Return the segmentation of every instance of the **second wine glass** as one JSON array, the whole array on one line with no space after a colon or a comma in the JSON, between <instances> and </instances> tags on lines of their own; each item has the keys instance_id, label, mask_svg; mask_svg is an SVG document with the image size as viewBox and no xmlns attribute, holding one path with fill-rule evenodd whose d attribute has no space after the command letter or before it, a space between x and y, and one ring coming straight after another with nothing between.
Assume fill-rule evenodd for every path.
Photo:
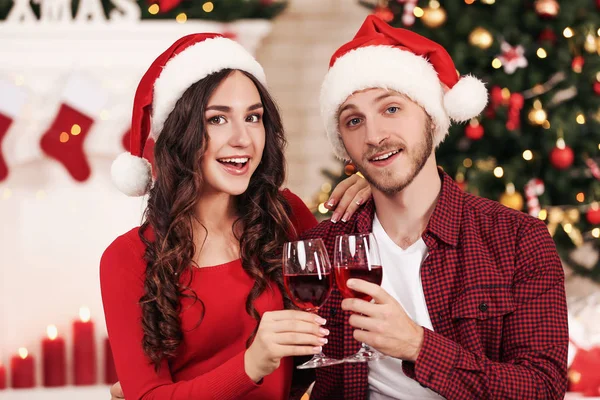
<instances>
[{"instance_id":1,"label":"second wine glass","mask_svg":"<svg viewBox=\"0 0 600 400\"><path fill-rule=\"evenodd\" d=\"M321 239L312 239L285 243L283 250L283 271L284 285L291 299L297 307L303 310L317 314L318 310L330 295L333 283L333 276L327 252ZM322 351L310 360L296 368L300 369L315 368L339 364L343 361L326 357Z\"/></svg>"},{"instance_id":2,"label":"second wine glass","mask_svg":"<svg viewBox=\"0 0 600 400\"><path fill-rule=\"evenodd\" d=\"M383 274L382 265L376 240L374 234L370 233L368 234L357 234L337 236L335 241L334 260L335 276L337 285L340 292L344 298L358 298L367 301L371 301L371 296L353 290L347 287L347 282L349 278L360 279L373 283L377 285L381 285ZM361 343L361 349L355 354L348 357L344 358L343 362L365 362L374 361L385 357L386 356L364 343Z\"/></svg>"}]
</instances>

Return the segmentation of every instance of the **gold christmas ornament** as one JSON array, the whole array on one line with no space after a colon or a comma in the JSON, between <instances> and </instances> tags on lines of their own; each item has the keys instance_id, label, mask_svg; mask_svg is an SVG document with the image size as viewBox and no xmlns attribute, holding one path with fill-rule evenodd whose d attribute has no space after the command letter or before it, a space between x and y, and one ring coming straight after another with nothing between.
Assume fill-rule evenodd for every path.
<instances>
[{"instance_id":1,"label":"gold christmas ornament","mask_svg":"<svg viewBox=\"0 0 600 400\"><path fill-rule=\"evenodd\" d=\"M546 111L542 108L542 104L539 100L535 100L532 108L528 114L528 118L530 122L534 125L543 125L547 119L547 115Z\"/></svg>"},{"instance_id":2,"label":"gold christmas ornament","mask_svg":"<svg viewBox=\"0 0 600 400\"><path fill-rule=\"evenodd\" d=\"M598 51L598 45L596 41L596 39L592 33L589 33L586 37L584 45L584 49L589 53L594 53Z\"/></svg>"},{"instance_id":3,"label":"gold christmas ornament","mask_svg":"<svg viewBox=\"0 0 600 400\"><path fill-rule=\"evenodd\" d=\"M557 0L536 0L534 6L537 14L542 17L549 18L553 18L557 16L560 10L560 6Z\"/></svg>"},{"instance_id":4,"label":"gold christmas ornament","mask_svg":"<svg viewBox=\"0 0 600 400\"><path fill-rule=\"evenodd\" d=\"M570 238L577 247L581 246L583 243L583 236L580 230L574 225L579 221L580 213L577 208L563 209L559 207L551 207L548 212L548 223L547 228L553 237L559 224L561 224L564 231Z\"/></svg>"},{"instance_id":5,"label":"gold christmas ornament","mask_svg":"<svg viewBox=\"0 0 600 400\"><path fill-rule=\"evenodd\" d=\"M511 208L518 211L522 210L524 203L523 198L521 194L515 190L514 184L510 183L507 185L506 192L500 196L499 202L507 207Z\"/></svg>"},{"instance_id":6,"label":"gold christmas ornament","mask_svg":"<svg viewBox=\"0 0 600 400\"><path fill-rule=\"evenodd\" d=\"M468 39L470 44L485 50L489 48L493 43L493 37L491 33L485 29L481 27L476 27L470 34Z\"/></svg>"},{"instance_id":7,"label":"gold christmas ornament","mask_svg":"<svg viewBox=\"0 0 600 400\"><path fill-rule=\"evenodd\" d=\"M427 7L423 8L423 15L421 19L426 26L430 28L437 28L441 26L445 23L447 19L447 15L446 11L442 8L437 0L432 0Z\"/></svg>"}]
</instances>

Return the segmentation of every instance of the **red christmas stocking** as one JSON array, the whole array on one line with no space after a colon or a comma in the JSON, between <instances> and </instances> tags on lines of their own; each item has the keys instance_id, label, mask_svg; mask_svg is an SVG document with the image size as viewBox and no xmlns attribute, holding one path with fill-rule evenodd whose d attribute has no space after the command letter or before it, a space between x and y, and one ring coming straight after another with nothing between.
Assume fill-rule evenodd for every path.
<instances>
[{"instance_id":1,"label":"red christmas stocking","mask_svg":"<svg viewBox=\"0 0 600 400\"><path fill-rule=\"evenodd\" d=\"M26 99L26 91L6 81L0 81L0 182L6 179L9 171L7 163L2 152L2 143L14 119L18 116L23 105Z\"/></svg>"},{"instance_id":2,"label":"red christmas stocking","mask_svg":"<svg viewBox=\"0 0 600 400\"><path fill-rule=\"evenodd\" d=\"M89 163L84 152L84 142L94 122L95 117L99 114L106 101L106 95L97 84L79 76L75 76L69 79L63 95L63 99L58 112L50 126L44 134L40 142L41 147L45 154L61 163L75 180L82 182L88 179L91 173Z\"/></svg>"},{"instance_id":3,"label":"red christmas stocking","mask_svg":"<svg viewBox=\"0 0 600 400\"><path fill-rule=\"evenodd\" d=\"M1 151L2 147L2 141L11 124L12 124L12 119L5 115L0 113L0 181L3 181L8 175L8 167L4 158Z\"/></svg>"}]
</instances>

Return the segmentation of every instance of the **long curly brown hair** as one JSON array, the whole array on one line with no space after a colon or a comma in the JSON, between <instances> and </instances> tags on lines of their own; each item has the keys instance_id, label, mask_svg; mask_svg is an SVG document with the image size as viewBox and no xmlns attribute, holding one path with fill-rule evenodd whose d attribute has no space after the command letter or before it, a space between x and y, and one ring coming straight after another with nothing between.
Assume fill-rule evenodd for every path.
<instances>
[{"instance_id":1,"label":"long curly brown hair","mask_svg":"<svg viewBox=\"0 0 600 400\"><path fill-rule=\"evenodd\" d=\"M180 298L191 297L196 301L201 301L198 295L188 287L190 282L182 282L183 271L194 268L193 257L196 251L193 234L194 207L198 199L203 180L199 167L206 149L208 139L204 116L208 101L219 84L232 73L232 69L225 69L208 76L189 87L178 101L165 123L154 148L154 164L157 171L155 182L150 191L144 221L138 234L146 246L145 257L147 264L144 286L144 294L141 298L144 351L158 371L162 361L175 356L183 338L180 316ZM280 259L282 245L295 233L289 218L290 207L280 192L285 176L284 148L286 143L279 111L265 87L251 74L240 71L253 81L260 94L264 110L265 144L261 162L252 176L247 190L236 199L237 220L232 228L239 242L243 268L255 281L246 301L246 312L258 322L247 342L249 347L258 327L260 316L253 302L274 282L284 296L284 305L287 309L292 304L284 291ZM149 228L154 237L149 238L144 234Z\"/></svg>"}]
</instances>

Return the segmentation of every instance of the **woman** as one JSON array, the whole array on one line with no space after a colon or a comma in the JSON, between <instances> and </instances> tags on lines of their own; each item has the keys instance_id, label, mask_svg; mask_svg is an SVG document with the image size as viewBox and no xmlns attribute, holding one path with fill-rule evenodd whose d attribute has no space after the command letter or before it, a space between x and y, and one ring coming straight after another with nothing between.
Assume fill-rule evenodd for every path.
<instances>
[{"instance_id":1,"label":"woman","mask_svg":"<svg viewBox=\"0 0 600 400\"><path fill-rule=\"evenodd\" d=\"M287 190L279 191L284 179L283 130L277 109L264 86L264 74L259 64L237 43L214 34L198 34L184 37L159 56L141 80L135 97L131 135L131 153L120 156L112 166L113 179L120 190L130 195L143 195L151 185L143 224L118 238L107 248L101 260L100 277L106 321L118 374L126 399L283 399L289 396L293 367L292 357L316 354L326 341L325 320L310 313L293 310L282 284L280 253L283 244L317 223L299 198ZM154 150L155 179L153 185L150 164L141 157L151 129L156 143ZM369 195L365 184L355 177L339 205L345 206L354 194ZM358 204L363 197L356 197L352 204Z\"/></svg>"}]
</instances>

